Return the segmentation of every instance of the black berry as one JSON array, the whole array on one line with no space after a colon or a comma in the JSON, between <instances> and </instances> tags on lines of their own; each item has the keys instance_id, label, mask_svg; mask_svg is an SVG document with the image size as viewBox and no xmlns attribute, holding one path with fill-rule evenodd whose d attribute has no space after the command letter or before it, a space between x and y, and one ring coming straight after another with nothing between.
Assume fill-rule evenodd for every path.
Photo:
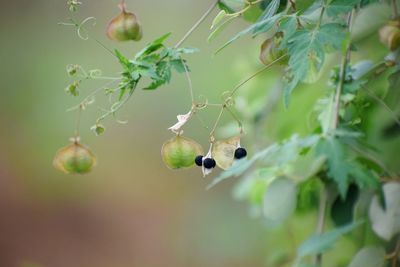
<instances>
[{"instance_id":1,"label":"black berry","mask_svg":"<svg viewBox=\"0 0 400 267\"><path fill-rule=\"evenodd\" d=\"M239 147L241 148L237 148L235 151L234 155L235 159L241 159L247 156L247 151L243 148Z\"/></svg>"},{"instance_id":2,"label":"black berry","mask_svg":"<svg viewBox=\"0 0 400 267\"><path fill-rule=\"evenodd\" d=\"M203 160L202 162L203 156L202 155L198 155L195 159L195 163L196 165L201 167L203 164Z\"/></svg>"},{"instance_id":3,"label":"black berry","mask_svg":"<svg viewBox=\"0 0 400 267\"><path fill-rule=\"evenodd\" d=\"M206 158L203 163L203 164L206 169L210 169L215 168L216 164L215 160L211 158Z\"/></svg>"}]
</instances>

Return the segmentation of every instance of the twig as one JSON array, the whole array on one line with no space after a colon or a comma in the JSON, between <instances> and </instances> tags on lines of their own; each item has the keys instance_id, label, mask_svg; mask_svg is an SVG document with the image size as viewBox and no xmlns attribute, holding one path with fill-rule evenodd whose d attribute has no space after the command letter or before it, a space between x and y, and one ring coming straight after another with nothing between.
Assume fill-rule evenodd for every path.
<instances>
[{"instance_id":1,"label":"twig","mask_svg":"<svg viewBox=\"0 0 400 267\"><path fill-rule=\"evenodd\" d=\"M243 81L238 84L239 85L235 86L233 90L231 91L230 96L231 98L236 92L236 91L244 85L249 81L264 71L268 69L276 63L283 59L283 58L287 57L287 55L283 55L269 64L263 67L247 78Z\"/></svg>"},{"instance_id":2,"label":"twig","mask_svg":"<svg viewBox=\"0 0 400 267\"><path fill-rule=\"evenodd\" d=\"M350 41L347 45L347 46L345 54L342 58L340 69L338 85L337 85L335 97L334 101L333 117L332 124L332 128L333 130L337 129L339 121L340 103L340 99L341 95L344 85L347 65L350 60ZM354 11L354 10L349 14L348 18L348 22L349 32L351 32L352 19Z\"/></svg>"},{"instance_id":3,"label":"twig","mask_svg":"<svg viewBox=\"0 0 400 267\"><path fill-rule=\"evenodd\" d=\"M208 16L218 4L218 1L214 1L213 3L202 16L189 30L182 38L180 41L178 41L174 47L175 48L177 48L181 46L185 41L199 26Z\"/></svg>"},{"instance_id":4,"label":"twig","mask_svg":"<svg viewBox=\"0 0 400 267\"><path fill-rule=\"evenodd\" d=\"M399 13L398 12L396 0L392 0L391 2L393 11L393 19L397 19L399 17Z\"/></svg>"},{"instance_id":5,"label":"twig","mask_svg":"<svg viewBox=\"0 0 400 267\"><path fill-rule=\"evenodd\" d=\"M327 203L327 192L325 186L323 185L320 191L319 208L318 215L318 219L316 229L316 233L318 234L322 234L324 230L325 224L326 213ZM318 267L322 266L322 253L319 253L315 256L314 261L314 265Z\"/></svg>"}]
</instances>

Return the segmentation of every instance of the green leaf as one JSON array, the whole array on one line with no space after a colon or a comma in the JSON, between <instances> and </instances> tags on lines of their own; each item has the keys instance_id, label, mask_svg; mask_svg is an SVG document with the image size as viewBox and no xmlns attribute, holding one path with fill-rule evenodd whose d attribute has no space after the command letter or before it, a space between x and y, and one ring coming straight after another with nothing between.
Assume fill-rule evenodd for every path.
<instances>
[{"instance_id":1,"label":"green leaf","mask_svg":"<svg viewBox=\"0 0 400 267\"><path fill-rule=\"evenodd\" d=\"M360 0L332 0L326 8L326 12L328 16L333 17L335 17L343 13L347 13L349 12L357 5L362 1Z\"/></svg>"},{"instance_id":2,"label":"green leaf","mask_svg":"<svg viewBox=\"0 0 400 267\"><path fill-rule=\"evenodd\" d=\"M129 70L131 66L131 62L118 50L115 50L115 54L119 61L121 65L122 65L125 70Z\"/></svg>"},{"instance_id":3,"label":"green leaf","mask_svg":"<svg viewBox=\"0 0 400 267\"><path fill-rule=\"evenodd\" d=\"M362 222L353 223L330 231L322 234L316 234L312 235L309 239L303 242L298 249L297 254L297 259L299 260L306 256L313 255L324 252L330 249L339 238L344 235L352 231L359 226Z\"/></svg>"},{"instance_id":4,"label":"green leaf","mask_svg":"<svg viewBox=\"0 0 400 267\"><path fill-rule=\"evenodd\" d=\"M168 33L164 35L148 44L146 47L136 54L135 59L139 59L156 51L163 47L164 47L163 43L171 34L172 33Z\"/></svg>"},{"instance_id":5,"label":"green leaf","mask_svg":"<svg viewBox=\"0 0 400 267\"><path fill-rule=\"evenodd\" d=\"M284 222L294 211L296 206L297 196L297 189L296 185L292 181L285 178L278 178L268 186L263 199L263 214L268 224L274 225L278 225ZM281 196L285 196L284 198Z\"/></svg>"},{"instance_id":6,"label":"green leaf","mask_svg":"<svg viewBox=\"0 0 400 267\"><path fill-rule=\"evenodd\" d=\"M239 11L243 9L247 4L245 0L220 0L219 3L219 7L223 10L224 10L228 13L238 12Z\"/></svg>"},{"instance_id":7,"label":"green leaf","mask_svg":"<svg viewBox=\"0 0 400 267\"><path fill-rule=\"evenodd\" d=\"M385 257L386 253L384 248L380 246L370 246L362 248L356 255L355 255L350 264L348 267L383 267L385 262Z\"/></svg>"},{"instance_id":8,"label":"green leaf","mask_svg":"<svg viewBox=\"0 0 400 267\"><path fill-rule=\"evenodd\" d=\"M272 0L268 5L260 16L258 20L258 22L259 22L266 19L271 18L276 13L278 9L280 4L280 0Z\"/></svg>"},{"instance_id":9,"label":"green leaf","mask_svg":"<svg viewBox=\"0 0 400 267\"><path fill-rule=\"evenodd\" d=\"M385 202L385 209L381 206L377 195L372 200L369 211L369 216L372 223L372 227L374 231L378 236L387 241L390 241L396 234L400 233L400 183L391 182L383 185L383 190Z\"/></svg>"},{"instance_id":10,"label":"green leaf","mask_svg":"<svg viewBox=\"0 0 400 267\"><path fill-rule=\"evenodd\" d=\"M342 25L337 23L329 23L323 25L319 28L311 29L301 29L294 33L287 43L288 53L290 57L289 62L289 67L291 76L291 80L285 88L285 103L288 103L289 96L299 82L314 82L324 62L326 51L339 50L342 48L342 44L345 39L346 34Z\"/></svg>"},{"instance_id":11,"label":"green leaf","mask_svg":"<svg viewBox=\"0 0 400 267\"><path fill-rule=\"evenodd\" d=\"M226 16L227 14L225 10L221 10L214 19L211 26L211 29L215 28Z\"/></svg>"},{"instance_id":12,"label":"green leaf","mask_svg":"<svg viewBox=\"0 0 400 267\"><path fill-rule=\"evenodd\" d=\"M349 184L350 180L349 176L351 168L347 160L344 144L336 138L332 137L331 138L321 139L317 146L316 150L318 154L327 158L328 168L328 173L329 177L335 181L338 187L339 192L342 197L345 198Z\"/></svg>"},{"instance_id":13,"label":"green leaf","mask_svg":"<svg viewBox=\"0 0 400 267\"><path fill-rule=\"evenodd\" d=\"M236 18L237 17L231 16L212 31L208 37L207 41L210 42L215 38Z\"/></svg>"}]
</instances>

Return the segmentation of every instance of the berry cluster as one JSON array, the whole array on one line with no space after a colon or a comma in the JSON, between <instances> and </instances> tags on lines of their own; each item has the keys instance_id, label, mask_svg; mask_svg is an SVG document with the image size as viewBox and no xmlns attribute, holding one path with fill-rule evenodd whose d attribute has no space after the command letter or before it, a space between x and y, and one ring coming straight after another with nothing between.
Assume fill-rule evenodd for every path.
<instances>
[{"instance_id":1,"label":"berry cluster","mask_svg":"<svg viewBox=\"0 0 400 267\"><path fill-rule=\"evenodd\" d=\"M195 164L200 167L203 167L207 169L212 169L216 167L216 161L212 158L206 158L202 155L198 155L195 159ZM247 156L247 150L241 147L238 147L234 152L234 159L238 159L236 160L242 159Z\"/></svg>"}]
</instances>

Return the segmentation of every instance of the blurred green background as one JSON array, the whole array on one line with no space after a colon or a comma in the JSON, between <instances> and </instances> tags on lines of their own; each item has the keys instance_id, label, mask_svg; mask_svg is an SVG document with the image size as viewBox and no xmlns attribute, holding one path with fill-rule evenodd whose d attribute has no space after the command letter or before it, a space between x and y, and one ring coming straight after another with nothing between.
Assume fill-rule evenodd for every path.
<instances>
[{"instance_id":1,"label":"blurred green background","mask_svg":"<svg viewBox=\"0 0 400 267\"><path fill-rule=\"evenodd\" d=\"M272 233L264 227L262 220L251 219L246 205L233 200L231 191L235 179L223 183L209 191L205 189L211 178L203 179L198 168L176 172L168 170L162 163L160 152L163 142L172 137L167 128L176 122L176 115L186 113L190 108L190 99L184 75L175 74L171 84L153 92L137 91L132 99L119 114L120 119L130 121L125 126L106 120L106 134L96 138L90 129L99 113L97 106L105 106L106 101L96 103L85 112L82 121L82 141L91 147L98 157L99 164L91 174L86 176L67 176L52 168L52 159L57 149L66 145L73 134L75 114L65 111L80 101L65 94L64 87L71 82L64 69L67 64L79 64L88 69L98 68L110 76L120 71L118 63L93 40L83 41L77 37L74 29L56 24L70 16L65 1L36 0L2 1L0 12L1 49L0 82L0 266L17 267L39 266L44 267L176 267L273 266L268 263L299 244L313 229L312 215L302 215L291 223L291 229L297 233L297 241L285 225ZM180 0L160 1L126 1L129 9L137 14L144 28L144 38L141 42L117 44L107 40L104 33L108 20L118 14L117 0L85 1L77 16L81 18L92 16L97 17L97 24L89 31L109 47L118 48L127 55L133 55L147 43L167 32L174 33L168 42L171 46L182 36L210 5L211 1ZM210 102L218 102L222 92L228 90L261 66L257 58L261 39L256 42L244 38L216 57L212 53L228 38L245 26L245 22L237 21L210 45L206 42L212 17L187 41L185 45L199 47L202 52L188 57L196 94L207 96ZM280 100L276 111L280 120L268 120L265 130L278 139L285 138L296 132L304 133L310 130L307 117L315 100L323 93L317 86L295 94L291 108L285 111ZM243 95L249 97L265 93L276 81L280 74L277 70L275 75L264 75L243 88ZM207 133L195 119L185 130L185 134L197 140L207 149ZM217 114L217 110L208 110L202 115L207 125L211 125ZM95 82L87 82L82 91L82 97L100 85ZM355 249L345 242L340 246L350 254Z\"/></svg>"}]
</instances>

